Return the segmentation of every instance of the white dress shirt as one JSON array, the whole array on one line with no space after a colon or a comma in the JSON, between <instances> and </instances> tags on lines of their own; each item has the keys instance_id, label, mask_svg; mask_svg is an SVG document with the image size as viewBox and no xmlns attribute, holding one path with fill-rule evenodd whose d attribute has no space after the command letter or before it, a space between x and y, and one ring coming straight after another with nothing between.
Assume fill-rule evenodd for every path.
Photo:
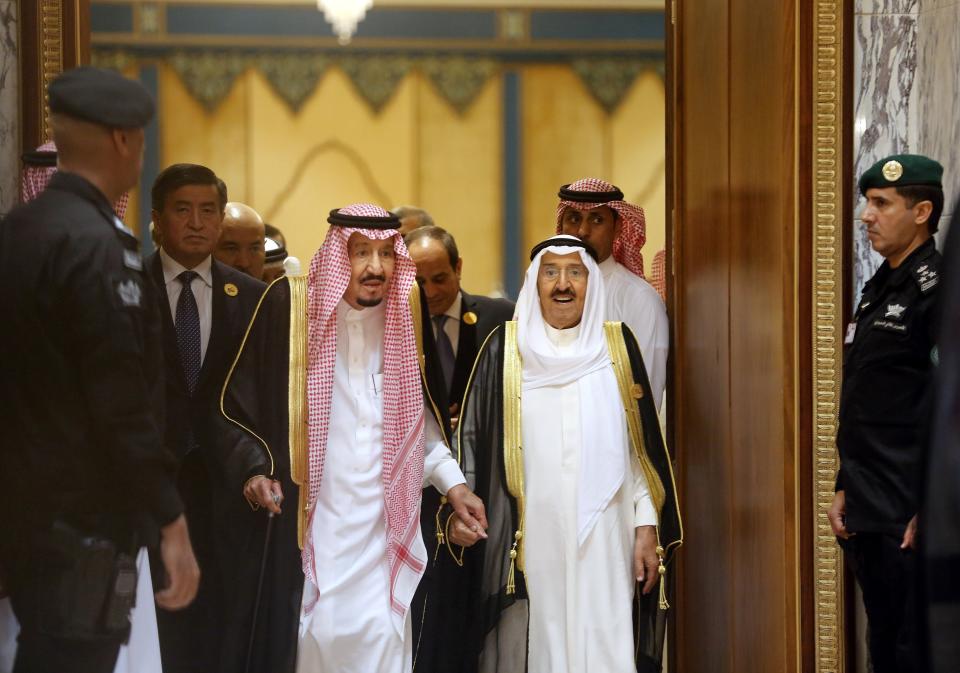
<instances>
[{"instance_id":1,"label":"white dress shirt","mask_svg":"<svg viewBox=\"0 0 960 673\"><path fill-rule=\"evenodd\" d=\"M197 303L201 336L200 351L202 364L204 360L211 332L212 314L213 281L212 276L212 255L207 258L191 270L199 275L191 281L191 288ZM182 288L178 276L187 269L171 257L161 248L159 252L166 291L170 306L172 322L176 323L176 309Z\"/></svg>"},{"instance_id":2,"label":"white dress shirt","mask_svg":"<svg viewBox=\"0 0 960 673\"><path fill-rule=\"evenodd\" d=\"M458 352L459 336L461 321L462 294L459 290L454 300L444 314L448 318L444 324L444 331L447 335L451 344L454 357L456 357ZM436 324L431 316L431 321L435 339L438 336Z\"/></svg>"},{"instance_id":3,"label":"white dress shirt","mask_svg":"<svg viewBox=\"0 0 960 673\"><path fill-rule=\"evenodd\" d=\"M654 403L659 413L662 402L666 379L666 367L669 345L669 325L664 305L657 291L647 282L632 273L611 255L599 265L605 281L606 297L606 321L622 321L631 329L639 345L652 390Z\"/></svg>"}]
</instances>

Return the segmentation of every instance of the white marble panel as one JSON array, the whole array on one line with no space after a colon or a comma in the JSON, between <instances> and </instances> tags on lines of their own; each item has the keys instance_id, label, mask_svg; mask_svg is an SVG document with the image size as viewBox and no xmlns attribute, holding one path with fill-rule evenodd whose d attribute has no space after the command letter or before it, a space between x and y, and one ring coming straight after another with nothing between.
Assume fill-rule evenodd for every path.
<instances>
[{"instance_id":1,"label":"white marble panel","mask_svg":"<svg viewBox=\"0 0 960 673\"><path fill-rule=\"evenodd\" d=\"M890 154L914 151L917 133L915 120L918 88L914 86L918 56L918 16L909 14L885 15L874 14L855 17L854 74L854 177L858 177L875 162ZM872 250L863 228L858 221L854 229L854 290L857 297L866 280L872 276L881 260ZM859 216L863 202L858 189L855 194L855 215Z\"/></svg>"},{"instance_id":2,"label":"white marble panel","mask_svg":"<svg viewBox=\"0 0 960 673\"><path fill-rule=\"evenodd\" d=\"M5 213L18 201L20 131L19 126L19 77L17 4L16 0L0 0L0 213Z\"/></svg>"},{"instance_id":3,"label":"white marble panel","mask_svg":"<svg viewBox=\"0 0 960 673\"><path fill-rule=\"evenodd\" d=\"M944 167L945 210L952 210L960 192L960 117L958 113L960 109L960 3L920 14L918 25L920 40L916 84L921 93L917 108L917 124L918 130L916 151L939 161Z\"/></svg>"},{"instance_id":4,"label":"white marble panel","mask_svg":"<svg viewBox=\"0 0 960 673\"><path fill-rule=\"evenodd\" d=\"M926 12L960 4L960 0L920 0L920 12Z\"/></svg>"},{"instance_id":5,"label":"white marble panel","mask_svg":"<svg viewBox=\"0 0 960 673\"><path fill-rule=\"evenodd\" d=\"M922 10L921 3L935 1L933 0L855 0L854 10L856 15L867 14L912 14Z\"/></svg>"}]
</instances>

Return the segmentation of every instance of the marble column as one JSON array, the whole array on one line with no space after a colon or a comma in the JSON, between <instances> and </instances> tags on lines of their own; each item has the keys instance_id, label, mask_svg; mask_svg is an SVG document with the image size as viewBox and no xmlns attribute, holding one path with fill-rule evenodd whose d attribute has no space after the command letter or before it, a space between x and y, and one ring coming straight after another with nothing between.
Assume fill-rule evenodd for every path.
<instances>
[{"instance_id":1,"label":"marble column","mask_svg":"<svg viewBox=\"0 0 960 673\"><path fill-rule=\"evenodd\" d=\"M17 203L19 194L19 172L20 140L19 111L19 64L18 41L18 0L0 0L0 214L4 213Z\"/></svg>"},{"instance_id":2,"label":"marble column","mask_svg":"<svg viewBox=\"0 0 960 673\"><path fill-rule=\"evenodd\" d=\"M919 153L935 158L944 165L945 210L939 240L960 193L960 126L956 112L960 105L960 0L856 0L854 23L854 178L880 158L891 153ZM883 260L872 251L863 226L858 217L864 202L857 191L855 196L854 247L854 288L857 298L864 284Z\"/></svg>"}]
</instances>

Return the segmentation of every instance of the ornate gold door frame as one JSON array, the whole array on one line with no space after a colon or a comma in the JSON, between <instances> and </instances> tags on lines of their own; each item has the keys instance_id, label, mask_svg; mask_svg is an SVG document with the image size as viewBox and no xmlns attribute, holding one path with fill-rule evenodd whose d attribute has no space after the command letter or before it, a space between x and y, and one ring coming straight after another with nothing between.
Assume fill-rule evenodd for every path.
<instances>
[{"instance_id":1,"label":"ornate gold door frame","mask_svg":"<svg viewBox=\"0 0 960 673\"><path fill-rule=\"evenodd\" d=\"M812 324L813 427L814 561L814 642L817 673L845 671L844 578L842 558L827 517L834 495L835 477L839 462L835 446L842 365L845 232L850 225L844 205L847 176L851 169L845 149L845 120L847 115L844 92L846 31L850 30L843 2L816 1L809 5L813 18L813 102L812 119L813 159Z\"/></svg>"},{"instance_id":2,"label":"ornate gold door frame","mask_svg":"<svg viewBox=\"0 0 960 673\"><path fill-rule=\"evenodd\" d=\"M49 127L49 110L46 93L46 85L65 69L89 62L89 24L90 0L20 0L18 6L21 24L20 43L22 89L21 94L22 145L24 151L30 150L51 138Z\"/></svg>"}]
</instances>

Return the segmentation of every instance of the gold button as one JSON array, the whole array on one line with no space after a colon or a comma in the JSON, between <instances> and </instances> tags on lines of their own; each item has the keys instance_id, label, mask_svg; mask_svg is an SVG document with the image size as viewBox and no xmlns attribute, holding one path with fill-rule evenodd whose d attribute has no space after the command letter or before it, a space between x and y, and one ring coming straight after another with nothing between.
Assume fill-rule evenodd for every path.
<instances>
[{"instance_id":1,"label":"gold button","mask_svg":"<svg viewBox=\"0 0 960 673\"><path fill-rule=\"evenodd\" d=\"M224 285L224 292L229 296L234 297L238 295L238 289L236 285L232 283L228 283Z\"/></svg>"}]
</instances>

